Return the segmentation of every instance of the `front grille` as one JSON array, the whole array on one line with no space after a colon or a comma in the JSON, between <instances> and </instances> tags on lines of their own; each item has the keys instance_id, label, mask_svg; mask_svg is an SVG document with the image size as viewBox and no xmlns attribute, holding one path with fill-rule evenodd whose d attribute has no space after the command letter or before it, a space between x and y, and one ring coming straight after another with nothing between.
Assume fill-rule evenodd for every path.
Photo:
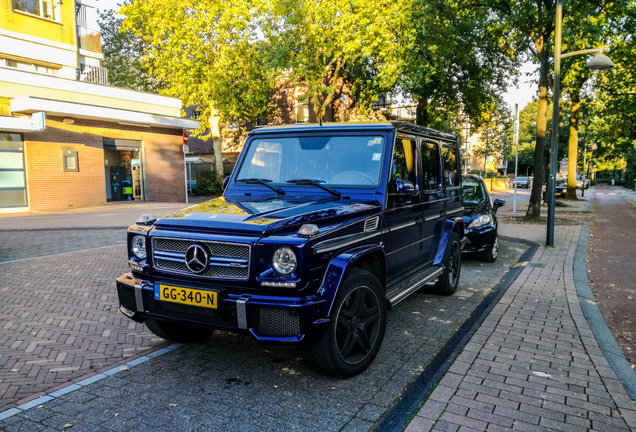
<instances>
[{"instance_id":1,"label":"front grille","mask_svg":"<svg viewBox=\"0 0 636 432\"><path fill-rule=\"evenodd\" d=\"M175 239L158 237L152 239L152 248L154 264L156 268L167 272L192 275L216 279L225 279L246 280L249 275L250 245L243 244L207 241L198 241L183 239ZM185 259L188 248L195 244L203 245L209 253L209 266L205 272L198 274L194 273L186 266Z\"/></svg>"},{"instance_id":2,"label":"front grille","mask_svg":"<svg viewBox=\"0 0 636 432\"><path fill-rule=\"evenodd\" d=\"M117 286L117 288L120 305L127 309L131 311L136 311L137 309L135 296L134 289L126 287L121 286Z\"/></svg>"},{"instance_id":3,"label":"front grille","mask_svg":"<svg viewBox=\"0 0 636 432\"><path fill-rule=\"evenodd\" d=\"M300 319L298 311L294 310L277 308L260 308L256 318L257 322L256 327L258 334L263 336L280 337L292 337L300 335Z\"/></svg>"}]
</instances>

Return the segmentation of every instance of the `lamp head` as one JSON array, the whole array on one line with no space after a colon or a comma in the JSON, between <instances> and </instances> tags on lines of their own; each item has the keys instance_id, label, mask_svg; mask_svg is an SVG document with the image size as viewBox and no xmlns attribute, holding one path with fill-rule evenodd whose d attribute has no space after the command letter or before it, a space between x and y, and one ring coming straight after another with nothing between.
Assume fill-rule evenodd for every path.
<instances>
[{"instance_id":1,"label":"lamp head","mask_svg":"<svg viewBox=\"0 0 636 432\"><path fill-rule=\"evenodd\" d=\"M587 62L586 66L590 71L595 72L603 71L612 69L615 65L613 61L607 56L603 54L598 54Z\"/></svg>"}]
</instances>

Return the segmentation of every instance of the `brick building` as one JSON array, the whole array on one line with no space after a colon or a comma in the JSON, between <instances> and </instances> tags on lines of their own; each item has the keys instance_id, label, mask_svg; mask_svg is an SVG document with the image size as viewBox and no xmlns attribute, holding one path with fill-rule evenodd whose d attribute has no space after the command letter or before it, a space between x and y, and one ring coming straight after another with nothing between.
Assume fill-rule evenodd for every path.
<instances>
[{"instance_id":1,"label":"brick building","mask_svg":"<svg viewBox=\"0 0 636 432\"><path fill-rule=\"evenodd\" d=\"M94 205L116 200L186 201L182 132L186 129L198 129L199 121L181 118L181 100L108 86L106 70L99 65L102 58L99 33L86 27L91 9L91 0L60 1L56 0L0 0L0 212L56 210Z\"/></svg>"}]
</instances>

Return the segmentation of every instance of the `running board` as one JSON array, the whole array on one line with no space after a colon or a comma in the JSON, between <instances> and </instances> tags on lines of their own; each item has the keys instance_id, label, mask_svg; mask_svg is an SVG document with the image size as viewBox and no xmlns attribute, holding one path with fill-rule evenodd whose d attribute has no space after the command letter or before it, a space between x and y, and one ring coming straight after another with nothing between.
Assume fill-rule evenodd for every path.
<instances>
[{"instance_id":1,"label":"running board","mask_svg":"<svg viewBox=\"0 0 636 432\"><path fill-rule=\"evenodd\" d=\"M418 272L398 284L397 286L393 287L387 291L386 297L391 307L394 306L422 287L427 283L441 275L444 269L441 265L428 269L422 272Z\"/></svg>"}]
</instances>

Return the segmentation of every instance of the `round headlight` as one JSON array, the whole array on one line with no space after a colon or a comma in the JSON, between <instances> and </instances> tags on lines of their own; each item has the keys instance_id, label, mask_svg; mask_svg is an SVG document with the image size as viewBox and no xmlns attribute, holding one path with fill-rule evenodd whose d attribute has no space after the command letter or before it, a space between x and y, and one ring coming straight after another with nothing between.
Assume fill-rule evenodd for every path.
<instances>
[{"instance_id":1,"label":"round headlight","mask_svg":"<svg viewBox=\"0 0 636 432\"><path fill-rule=\"evenodd\" d=\"M273 266L277 273L281 275L288 275L292 273L295 269L297 265L297 259L295 254L291 248L287 247L282 247L277 249L274 253L273 258Z\"/></svg>"},{"instance_id":2,"label":"round headlight","mask_svg":"<svg viewBox=\"0 0 636 432\"><path fill-rule=\"evenodd\" d=\"M141 259L145 259L147 255L146 248L146 237L139 235L134 237L133 238L131 244L132 251L136 257Z\"/></svg>"}]
</instances>

